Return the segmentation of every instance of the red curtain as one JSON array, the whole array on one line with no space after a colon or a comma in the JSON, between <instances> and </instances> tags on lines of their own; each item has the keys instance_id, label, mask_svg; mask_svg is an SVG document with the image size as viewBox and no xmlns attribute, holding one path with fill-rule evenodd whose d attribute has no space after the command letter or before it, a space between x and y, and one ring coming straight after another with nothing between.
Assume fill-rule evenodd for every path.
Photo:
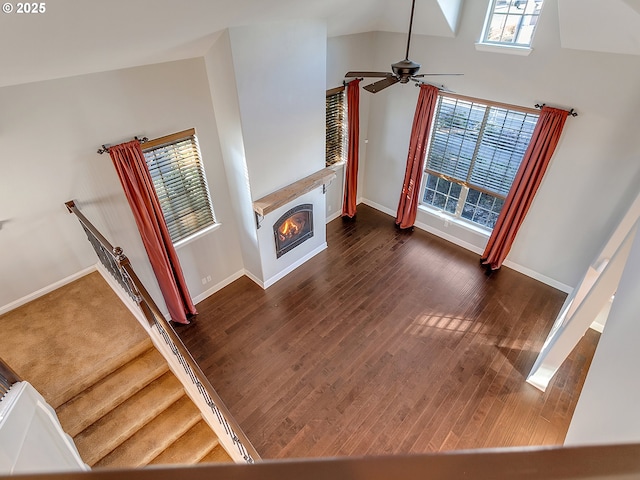
<instances>
[{"instance_id":1,"label":"red curtain","mask_svg":"<svg viewBox=\"0 0 640 480\"><path fill-rule=\"evenodd\" d=\"M569 112L567 111L544 106L539 117L530 142L521 164L481 259L482 263L492 270L496 270L500 268L509 251L532 202L560 138L566 120Z\"/></svg>"},{"instance_id":2,"label":"red curtain","mask_svg":"<svg viewBox=\"0 0 640 480\"><path fill-rule=\"evenodd\" d=\"M139 141L135 140L130 142L110 147L109 152L132 211L151 264L170 314L172 321L179 323L188 324L187 315L195 315L197 312L189 294L176 252L173 246L141 147Z\"/></svg>"},{"instance_id":3,"label":"red curtain","mask_svg":"<svg viewBox=\"0 0 640 480\"><path fill-rule=\"evenodd\" d=\"M414 118L404 180L396 217L396 223L401 229L413 227L416 217L420 194L419 190L422 173L423 164L425 157L433 118L438 97L438 88L430 85L421 85Z\"/></svg>"},{"instance_id":4,"label":"red curtain","mask_svg":"<svg viewBox=\"0 0 640 480\"><path fill-rule=\"evenodd\" d=\"M342 215L351 218L356 214L359 151L359 90L360 79L355 79L347 84L348 136L348 148L344 192Z\"/></svg>"}]
</instances>

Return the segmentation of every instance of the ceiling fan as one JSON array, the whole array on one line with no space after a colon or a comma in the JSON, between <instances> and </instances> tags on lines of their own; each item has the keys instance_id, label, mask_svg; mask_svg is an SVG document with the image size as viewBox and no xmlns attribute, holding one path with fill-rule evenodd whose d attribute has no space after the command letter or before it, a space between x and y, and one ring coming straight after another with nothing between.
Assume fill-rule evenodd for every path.
<instances>
[{"instance_id":1,"label":"ceiling fan","mask_svg":"<svg viewBox=\"0 0 640 480\"><path fill-rule=\"evenodd\" d=\"M415 6L415 0L412 0L412 4L406 50L405 59L391 65L393 73L389 72L348 71L344 77L364 77L377 78L382 77L382 79L363 87L366 90L372 93L376 93L396 83L407 83L411 80L416 81L420 78L427 76L446 75L463 75L461 74L451 74L431 73L417 74L421 66L420 64L409 60L409 52L413 19Z\"/></svg>"}]
</instances>

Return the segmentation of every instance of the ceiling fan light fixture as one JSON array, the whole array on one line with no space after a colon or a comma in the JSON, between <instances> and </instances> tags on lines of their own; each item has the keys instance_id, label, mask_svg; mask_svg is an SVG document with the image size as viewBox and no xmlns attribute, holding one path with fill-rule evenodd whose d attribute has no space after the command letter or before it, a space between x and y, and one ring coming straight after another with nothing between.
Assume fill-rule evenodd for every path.
<instances>
[{"instance_id":1,"label":"ceiling fan light fixture","mask_svg":"<svg viewBox=\"0 0 640 480\"><path fill-rule=\"evenodd\" d=\"M393 73L399 78L401 83L407 83L409 80L409 78L417 73L421 67L421 65L417 63L407 59L398 62L391 65Z\"/></svg>"}]
</instances>

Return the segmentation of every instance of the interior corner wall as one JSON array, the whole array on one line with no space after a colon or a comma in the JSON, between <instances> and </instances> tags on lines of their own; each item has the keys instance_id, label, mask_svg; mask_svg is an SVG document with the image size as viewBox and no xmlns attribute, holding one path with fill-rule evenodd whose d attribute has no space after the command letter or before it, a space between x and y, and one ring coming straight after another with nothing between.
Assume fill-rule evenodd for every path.
<instances>
[{"instance_id":1,"label":"interior corner wall","mask_svg":"<svg viewBox=\"0 0 640 480\"><path fill-rule=\"evenodd\" d=\"M457 36L453 38L414 35L411 44L411 59L422 64L421 72L461 72L463 76L425 78L460 94L529 107L539 103L577 109L579 116L568 119L561 139L544 179L507 259L508 264L557 285L574 287L637 193L640 176L640 148L634 128L640 103L640 90L636 87L640 76L640 56L609 54L560 48L557 0L546 0L538 23L532 54L526 56L479 51L474 47L481 34L487 2L464 2ZM401 189L412 122L418 93L413 84L397 85L370 96L368 131L362 133L369 139L366 150L363 196L364 201L395 213ZM355 68L388 72L391 63L401 60L406 47L406 34L376 32L369 48L376 52L369 65L353 57L350 63ZM483 250L487 237L446 222L439 216L420 210L417 221L433 230L460 240L479 252ZM342 43L360 42L360 34L339 39Z\"/></svg>"},{"instance_id":2,"label":"interior corner wall","mask_svg":"<svg viewBox=\"0 0 640 480\"><path fill-rule=\"evenodd\" d=\"M640 442L640 417L638 413L638 405L640 401L640 384L637 379L637 367L640 354L637 345L640 334L640 322L638 322L638 312L640 308L640 235L636 234L633 244L605 325L569 426L564 444L568 446L635 443Z\"/></svg>"},{"instance_id":3,"label":"interior corner wall","mask_svg":"<svg viewBox=\"0 0 640 480\"><path fill-rule=\"evenodd\" d=\"M78 222L65 208L64 202L75 198L80 208L112 244L122 247L139 275L160 307L164 305L133 218L109 156L95 153L101 144L113 144L143 135L153 138L194 127L197 133L216 217L221 224L218 229L178 249L191 297L200 297L216 285L223 284L243 269L236 226L223 165L204 59L200 58L0 88L0 102L3 106L0 142L2 151L0 183L0 249L6 253L0 256L0 307L11 304L96 264L98 260ZM202 284L201 279L209 276L212 281Z\"/></svg>"},{"instance_id":4,"label":"interior corner wall","mask_svg":"<svg viewBox=\"0 0 640 480\"><path fill-rule=\"evenodd\" d=\"M256 222L253 210L251 190L247 165L234 67L229 32L224 30L205 56L205 61L210 90L214 108L227 181L240 234L238 239L242 254L244 269L250 277L259 279L263 277L256 227Z\"/></svg>"},{"instance_id":5,"label":"interior corner wall","mask_svg":"<svg viewBox=\"0 0 640 480\"><path fill-rule=\"evenodd\" d=\"M230 28L229 32L248 174L253 201L324 168L325 156L326 24L311 20L292 20L265 24Z\"/></svg>"},{"instance_id":6,"label":"interior corner wall","mask_svg":"<svg viewBox=\"0 0 640 480\"><path fill-rule=\"evenodd\" d=\"M324 23L312 20L292 20L290 21L230 28L228 34L230 57L225 53L224 65L231 70L227 74L227 95L233 96L232 117L235 138L241 139L251 200L254 201L323 169L325 165L325 153L326 27ZM310 249L315 252L326 246L326 230L322 221L322 227L300 248L295 249L285 258L276 259L265 245L264 238L269 225L260 225L266 229L257 232L258 244L255 251L261 262L261 274L252 278L265 288L286 269L284 264L297 264L304 259L305 250ZM314 204L324 214L326 207L326 198L321 194ZM269 245L274 241L271 233ZM255 220L252 228L257 231ZM219 102L216 98L216 113ZM231 85L233 76L235 88ZM243 207L247 199L245 194Z\"/></svg>"},{"instance_id":7,"label":"interior corner wall","mask_svg":"<svg viewBox=\"0 0 640 480\"><path fill-rule=\"evenodd\" d=\"M327 71L326 90L341 86L344 80L344 75L351 70L358 70L366 68L373 63L374 51L370 45L376 34L370 32L356 35L331 37L327 39ZM359 146L359 161L357 191L358 189L357 200L361 199L364 187L364 174L366 170L367 148L368 143L367 134L370 115L369 108L372 94L361 89L360 93L359 126L360 133ZM335 167L336 173L336 179L332 181L327 190L327 219L335 218L341 214L344 192L345 165L343 164Z\"/></svg>"}]
</instances>

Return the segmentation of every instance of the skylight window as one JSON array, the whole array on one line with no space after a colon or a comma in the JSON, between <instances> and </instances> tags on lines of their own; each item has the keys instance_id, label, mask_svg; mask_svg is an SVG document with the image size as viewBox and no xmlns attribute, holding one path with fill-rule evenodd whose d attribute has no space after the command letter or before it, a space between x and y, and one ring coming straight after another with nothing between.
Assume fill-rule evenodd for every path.
<instances>
[{"instance_id":1,"label":"skylight window","mask_svg":"<svg viewBox=\"0 0 640 480\"><path fill-rule=\"evenodd\" d=\"M544 0L492 0L489 7L483 33L482 44L502 45L520 47L531 47L535 29Z\"/></svg>"}]
</instances>

